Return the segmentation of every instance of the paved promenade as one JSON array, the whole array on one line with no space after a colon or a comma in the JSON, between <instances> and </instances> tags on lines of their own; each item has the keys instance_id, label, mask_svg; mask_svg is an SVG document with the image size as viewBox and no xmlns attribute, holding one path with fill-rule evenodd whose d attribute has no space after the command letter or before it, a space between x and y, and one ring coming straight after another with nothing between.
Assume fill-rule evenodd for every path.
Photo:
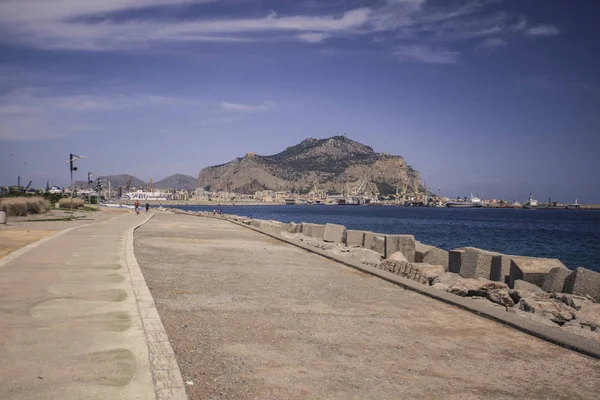
<instances>
[{"instance_id":1,"label":"paved promenade","mask_svg":"<svg viewBox=\"0 0 600 400\"><path fill-rule=\"evenodd\" d=\"M251 399L391 399L407 398L514 399L597 399L600 380L600 362L459 309L423 296L228 222L181 215L158 214L135 233L135 253L172 345L191 399L220 398Z\"/></svg>"},{"instance_id":2,"label":"paved promenade","mask_svg":"<svg viewBox=\"0 0 600 400\"><path fill-rule=\"evenodd\" d=\"M169 382L176 387L178 371L169 370L168 346L160 346L166 339L162 330L162 342L159 338L163 325L151 314L156 312L133 254L131 230L148 217L144 215L125 214L104 221L68 230L41 243L17 257L11 255L0 261L0 399L151 399L160 398L185 398L180 378L178 388L169 388ZM162 375L172 372L176 374L163 379Z\"/></svg>"}]
</instances>

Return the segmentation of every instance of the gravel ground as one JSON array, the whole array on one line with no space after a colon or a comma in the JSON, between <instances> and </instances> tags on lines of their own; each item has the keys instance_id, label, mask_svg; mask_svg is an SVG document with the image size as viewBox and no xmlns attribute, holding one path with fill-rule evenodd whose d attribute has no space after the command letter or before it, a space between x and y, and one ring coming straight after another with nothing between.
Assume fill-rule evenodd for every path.
<instances>
[{"instance_id":1,"label":"gravel ground","mask_svg":"<svg viewBox=\"0 0 600 400\"><path fill-rule=\"evenodd\" d=\"M185 381L190 399L388 399L411 398L511 399L515 398L596 399L600 385L600 361L566 350L504 326L399 287L225 221L180 215L158 214L135 233L135 252L173 347Z\"/></svg>"}]
</instances>

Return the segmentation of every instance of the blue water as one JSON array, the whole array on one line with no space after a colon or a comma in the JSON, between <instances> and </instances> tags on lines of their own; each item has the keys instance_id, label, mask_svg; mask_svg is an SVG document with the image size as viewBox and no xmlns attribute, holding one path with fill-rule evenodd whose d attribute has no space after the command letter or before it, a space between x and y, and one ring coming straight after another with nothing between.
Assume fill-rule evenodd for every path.
<instances>
[{"instance_id":1,"label":"blue water","mask_svg":"<svg viewBox=\"0 0 600 400\"><path fill-rule=\"evenodd\" d=\"M460 247L470 246L508 254L542 257L558 258L570 268L582 266L600 272L600 211L488 209L419 208L378 206L217 206L225 213L243 215L252 218L290 222L335 223L344 225L349 229L357 229L390 234L413 234L417 240L448 250ZM199 211L213 210L216 206L176 206L181 209Z\"/></svg>"}]
</instances>

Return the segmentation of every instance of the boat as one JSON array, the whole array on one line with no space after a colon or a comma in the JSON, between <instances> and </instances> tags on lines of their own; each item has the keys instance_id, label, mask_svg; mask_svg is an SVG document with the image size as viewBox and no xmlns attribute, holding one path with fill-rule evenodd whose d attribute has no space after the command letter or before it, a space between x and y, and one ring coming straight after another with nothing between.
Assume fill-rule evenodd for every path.
<instances>
[{"instance_id":1,"label":"boat","mask_svg":"<svg viewBox=\"0 0 600 400\"><path fill-rule=\"evenodd\" d=\"M146 192L141 190L137 190L139 191L125 193L122 197L122 199L127 200L155 200L164 201L168 200L167 195L168 194L158 191Z\"/></svg>"},{"instance_id":2,"label":"boat","mask_svg":"<svg viewBox=\"0 0 600 400\"><path fill-rule=\"evenodd\" d=\"M538 205L538 201L533 198L531 193L530 192L529 198L526 204L524 205L523 206L524 209L537 209Z\"/></svg>"},{"instance_id":3,"label":"boat","mask_svg":"<svg viewBox=\"0 0 600 400\"><path fill-rule=\"evenodd\" d=\"M482 200L478 197L476 197L471 194L470 198L467 200L468 199L461 200L460 198L455 201L448 202L446 203L446 207L458 208L478 208L483 207L483 205Z\"/></svg>"},{"instance_id":4,"label":"boat","mask_svg":"<svg viewBox=\"0 0 600 400\"><path fill-rule=\"evenodd\" d=\"M553 202L550 197L549 200L547 204L539 204L537 208L537 209L544 210L556 210L569 208L566 206L558 204L559 203L555 201Z\"/></svg>"},{"instance_id":5,"label":"boat","mask_svg":"<svg viewBox=\"0 0 600 400\"><path fill-rule=\"evenodd\" d=\"M295 199L291 198L286 198L285 201L285 205L295 205L296 203Z\"/></svg>"},{"instance_id":6,"label":"boat","mask_svg":"<svg viewBox=\"0 0 600 400\"><path fill-rule=\"evenodd\" d=\"M568 205L568 209L572 209L576 210L580 209L581 204L579 204L577 199L575 199L575 203L571 204Z\"/></svg>"}]
</instances>

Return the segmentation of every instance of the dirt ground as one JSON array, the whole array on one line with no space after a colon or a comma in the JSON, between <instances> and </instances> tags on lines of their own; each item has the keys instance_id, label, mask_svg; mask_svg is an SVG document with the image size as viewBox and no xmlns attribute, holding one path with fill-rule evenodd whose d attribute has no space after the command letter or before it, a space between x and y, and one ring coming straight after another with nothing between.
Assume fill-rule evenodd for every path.
<instances>
[{"instance_id":1,"label":"dirt ground","mask_svg":"<svg viewBox=\"0 0 600 400\"><path fill-rule=\"evenodd\" d=\"M400 288L392 284L227 222L181 215L157 214L151 221L136 231L135 252L174 350L191 399L400 399L404 398L463 399L597 399L600 386L600 361L567 350L457 308Z\"/></svg>"}]
</instances>

